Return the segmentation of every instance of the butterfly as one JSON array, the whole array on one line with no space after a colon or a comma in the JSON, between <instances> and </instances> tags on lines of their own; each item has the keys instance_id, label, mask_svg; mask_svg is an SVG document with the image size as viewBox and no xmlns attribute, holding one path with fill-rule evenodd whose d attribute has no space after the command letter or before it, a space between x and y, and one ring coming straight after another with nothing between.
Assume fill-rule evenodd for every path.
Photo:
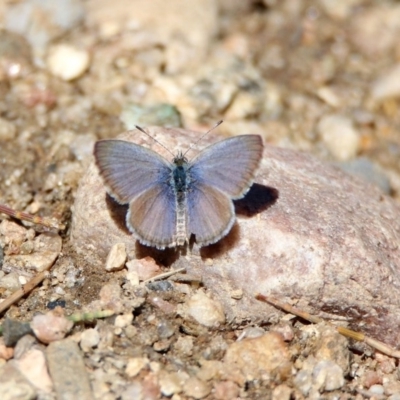
<instances>
[{"instance_id":1,"label":"butterfly","mask_svg":"<svg viewBox=\"0 0 400 400\"><path fill-rule=\"evenodd\" d=\"M233 200L242 198L251 186L262 156L263 144L260 135L242 135L223 140L207 147L189 162L183 153L176 154L171 163L154 151L131 142L120 140L100 140L95 143L94 154L97 167L111 197L121 204L129 204L126 219L126 224L129 230L142 244L162 249L169 247L184 246L194 234L196 242L200 247L215 243L228 234L235 221L235 214Z\"/></svg>"}]
</instances>

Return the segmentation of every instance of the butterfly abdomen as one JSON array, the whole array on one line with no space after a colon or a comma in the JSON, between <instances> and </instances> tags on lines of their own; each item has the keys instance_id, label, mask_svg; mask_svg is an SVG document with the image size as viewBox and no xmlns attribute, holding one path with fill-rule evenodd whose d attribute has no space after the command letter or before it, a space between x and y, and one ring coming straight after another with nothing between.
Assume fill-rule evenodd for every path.
<instances>
[{"instance_id":1,"label":"butterfly abdomen","mask_svg":"<svg viewBox=\"0 0 400 400\"><path fill-rule=\"evenodd\" d=\"M177 246L183 246L185 242L189 240L187 233L186 203L186 199L188 186L189 177L188 175L187 164L184 159L174 159L175 165L172 176L174 185L173 186L175 194L176 204L176 238L175 238Z\"/></svg>"}]
</instances>

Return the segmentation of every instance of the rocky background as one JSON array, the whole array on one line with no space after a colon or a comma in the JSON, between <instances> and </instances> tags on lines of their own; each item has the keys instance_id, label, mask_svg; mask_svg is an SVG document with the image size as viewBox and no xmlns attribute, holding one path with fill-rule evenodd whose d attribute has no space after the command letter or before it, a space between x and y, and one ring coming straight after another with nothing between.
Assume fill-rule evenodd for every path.
<instances>
[{"instance_id":1,"label":"rocky background","mask_svg":"<svg viewBox=\"0 0 400 400\"><path fill-rule=\"evenodd\" d=\"M222 399L381 398L400 399L399 364L393 359L344 338L326 324L313 325L251 299L259 281L259 291L278 294L299 307L367 333L397 347L398 288L400 165L399 99L400 95L400 5L398 1L339 0L297 1L159 0L4 0L0 5L0 203L37 215L55 218L67 228L57 232L0 215L0 296L5 299L40 272L52 266L49 275L38 288L3 313L2 317L31 322L34 334L24 336L15 344L0 343L0 391L5 399L54 399L72 388L84 399ZM78 224L79 196L91 201L87 183L95 140L112 138L137 124L144 126L182 127L192 132L164 136L163 144L175 151L176 144L186 146L222 118L225 122L205 139L204 145L235 134L260 133L267 147L258 183L276 188L280 198L266 211L247 219L239 219L239 239L206 252L176 259L171 253L153 254L139 247L106 249L100 258L97 246L79 247L90 234L109 239L113 235L92 219ZM68 314L111 309L116 315L96 322L56 325L63 317L60 309L40 320L56 304ZM147 284L142 282L178 266L192 273ZM243 281L243 276L229 265L250 271L249 285L222 287L222 275L230 283ZM57 342L42 333L54 325L68 337ZM249 244L258 231L259 242L255 248ZM277 276L264 268L269 261ZM357 176L352 179L337 168ZM209 277L198 274L209 270Z\"/></svg>"}]
</instances>

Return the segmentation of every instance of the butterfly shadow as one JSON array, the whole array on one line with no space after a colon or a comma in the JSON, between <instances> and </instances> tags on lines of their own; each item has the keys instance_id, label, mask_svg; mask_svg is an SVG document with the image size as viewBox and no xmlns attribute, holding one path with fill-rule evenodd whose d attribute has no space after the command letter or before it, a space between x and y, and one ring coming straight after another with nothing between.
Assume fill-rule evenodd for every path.
<instances>
[{"instance_id":1,"label":"butterfly shadow","mask_svg":"<svg viewBox=\"0 0 400 400\"><path fill-rule=\"evenodd\" d=\"M239 216L250 218L270 208L279 199L279 191L274 188L260 184L254 183L244 197L234 201L235 213ZM240 225L236 222L230 232L226 236L216 243L202 248L201 247L200 254L203 259L208 258L216 258L220 256L231 248L234 247L240 238Z\"/></svg>"},{"instance_id":2,"label":"butterfly shadow","mask_svg":"<svg viewBox=\"0 0 400 400\"><path fill-rule=\"evenodd\" d=\"M279 193L277 189L259 184L255 183L243 198L234 201L235 211L236 215L250 218L266 210L274 204L279 197ZM147 256L152 257L159 264L165 266L170 266L182 256L187 254L187 248L168 248L161 250L154 247L143 245L137 240L135 250L138 260ZM236 222L228 235L223 238L216 243L208 246L200 248L200 255L203 259L210 258L215 258L220 256L234 246L240 238L240 227ZM106 204L112 219L123 232L131 236L131 234L126 225L126 215L128 211L128 205L122 205L117 202L108 194L106 194ZM193 248L195 241L192 236L189 245L189 249ZM133 236L131 240L136 240Z\"/></svg>"}]
</instances>

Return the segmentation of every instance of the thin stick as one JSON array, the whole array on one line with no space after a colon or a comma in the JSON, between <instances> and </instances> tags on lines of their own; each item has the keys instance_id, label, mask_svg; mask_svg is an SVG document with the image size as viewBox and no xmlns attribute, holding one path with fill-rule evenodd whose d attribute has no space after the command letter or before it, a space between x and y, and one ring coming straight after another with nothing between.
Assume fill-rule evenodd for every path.
<instances>
[{"instance_id":1,"label":"thin stick","mask_svg":"<svg viewBox=\"0 0 400 400\"><path fill-rule=\"evenodd\" d=\"M65 229L65 226L49 219L38 216L36 216L23 212L15 210L3 204L0 204L0 213L3 213L17 219L26 221L45 226L50 228L54 228L60 230Z\"/></svg>"},{"instance_id":2,"label":"thin stick","mask_svg":"<svg viewBox=\"0 0 400 400\"><path fill-rule=\"evenodd\" d=\"M171 276L179 273L185 271L186 268L180 268L178 269L163 273L143 281L143 283L148 283L157 280L159 280L167 278Z\"/></svg>"},{"instance_id":3,"label":"thin stick","mask_svg":"<svg viewBox=\"0 0 400 400\"><path fill-rule=\"evenodd\" d=\"M39 273L23 286L19 289L13 293L7 298L0 303L0 314L6 310L12 305L36 287L40 283L50 274L48 270L52 267L53 263L45 270Z\"/></svg>"},{"instance_id":4,"label":"thin stick","mask_svg":"<svg viewBox=\"0 0 400 400\"><path fill-rule=\"evenodd\" d=\"M363 334L349 329L345 327L340 326L338 327L334 326L337 331L344 336L361 342L364 342L376 350L391 357L396 358L400 358L400 351L395 349L384 343L378 340L369 337ZM260 294L256 294L255 299L266 302L291 314L295 315L308 321L313 323L317 323L324 322L324 320L316 316L314 316L306 312L300 310L290 305L290 304L281 302L274 298L270 297Z\"/></svg>"}]
</instances>

